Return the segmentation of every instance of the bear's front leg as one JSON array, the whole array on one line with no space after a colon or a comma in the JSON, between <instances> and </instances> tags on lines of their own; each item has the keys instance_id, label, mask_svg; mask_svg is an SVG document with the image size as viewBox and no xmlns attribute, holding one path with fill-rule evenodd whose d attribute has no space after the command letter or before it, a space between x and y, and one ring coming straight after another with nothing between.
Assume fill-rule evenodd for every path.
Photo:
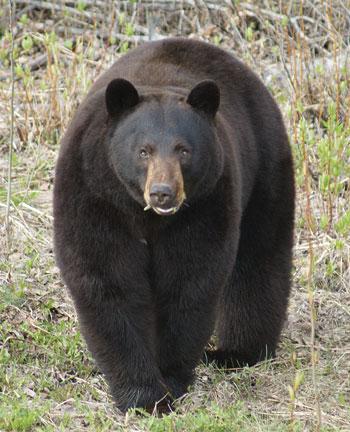
<instances>
[{"instance_id":1,"label":"bear's front leg","mask_svg":"<svg viewBox=\"0 0 350 432\"><path fill-rule=\"evenodd\" d=\"M233 228L228 236L213 224L196 218L196 223L187 225L175 224L154 244L155 280L157 299L160 368L162 374L174 397L177 398L186 392L187 387L193 380L194 370L213 331L216 315L216 309L221 291L229 276L234 261L237 236ZM218 215L217 219L219 223L221 219Z\"/></svg>"},{"instance_id":2,"label":"bear's front leg","mask_svg":"<svg viewBox=\"0 0 350 432\"><path fill-rule=\"evenodd\" d=\"M214 297L208 294L200 298L194 299L189 293L183 294L171 304L163 305L162 309L159 316L160 340L160 369L167 386L169 387L171 396L176 399L184 394L189 384L193 382L194 374L194 370L202 355L204 347L208 341L213 330L215 318L215 309L217 301ZM198 284L203 285L199 280Z\"/></svg>"},{"instance_id":3,"label":"bear's front leg","mask_svg":"<svg viewBox=\"0 0 350 432\"><path fill-rule=\"evenodd\" d=\"M118 408L124 411L131 407L143 407L151 412L159 400L167 400L168 389L161 374L157 361L156 321L154 296L149 283L149 250L139 240L132 237L112 211L106 212L101 205L89 206L86 211L83 205L76 205L74 212L81 211L81 224L71 223L72 218L67 211L60 213L56 209L55 232L55 243L58 262L63 277L73 297L78 314L80 325L88 346L100 369L105 375Z\"/></svg>"},{"instance_id":4,"label":"bear's front leg","mask_svg":"<svg viewBox=\"0 0 350 432\"><path fill-rule=\"evenodd\" d=\"M81 329L89 348L102 372L104 373L117 406L122 412L132 407L140 407L152 412L158 401L169 402L168 389L155 360L155 348L152 340L153 336L153 324L152 320L153 312L145 303L135 303L131 307L118 299L110 295L102 295L100 290L99 300L88 306L83 305L75 297Z\"/></svg>"}]
</instances>

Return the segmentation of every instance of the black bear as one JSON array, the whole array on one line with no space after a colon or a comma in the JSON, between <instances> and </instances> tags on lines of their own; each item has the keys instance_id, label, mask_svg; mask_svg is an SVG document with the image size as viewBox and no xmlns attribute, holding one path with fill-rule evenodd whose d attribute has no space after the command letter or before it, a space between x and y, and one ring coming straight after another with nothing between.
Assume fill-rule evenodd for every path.
<instances>
[{"instance_id":1,"label":"black bear","mask_svg":"<svg viewBox=\"0 0 350 432\"><path fill-rule=\"evenodd\" d=\"M269 92L253 72L230 54L208 43L180 38L171 38L142 45L123 56L98 79L79 108L62 141L56 172L54 195L54 226L57 263L74 300L82 332L98 365L106 377L117 405L123 412L130 407L143 407L151 411L158 401L167 404L184 393L193 379L194 371L213 332L217 335L217 350L208 353L209 358L220 364L251 365L274 354L285 316L290 288L294 210L294 188L292 156L280 112Z\"/></svg>"}]
</instances>

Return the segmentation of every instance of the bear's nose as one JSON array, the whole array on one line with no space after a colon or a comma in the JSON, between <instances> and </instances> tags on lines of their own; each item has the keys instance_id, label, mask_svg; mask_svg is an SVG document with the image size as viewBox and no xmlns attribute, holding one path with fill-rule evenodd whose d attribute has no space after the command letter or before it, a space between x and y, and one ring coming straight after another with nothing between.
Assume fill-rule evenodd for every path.
<instances>
[{"instance_id":1,"label":"bear's nose","mask_svg":"<svg viewBox=\"0 0 350 432\"><path fill-rule=\"evenodd\" d=\"M160 205L164 206L170 203L174 196L174 193L170 185L162 183L156 183L151 186L150 191L150 202L152 206L156 206Z\"/></svg>"}]
</instances>

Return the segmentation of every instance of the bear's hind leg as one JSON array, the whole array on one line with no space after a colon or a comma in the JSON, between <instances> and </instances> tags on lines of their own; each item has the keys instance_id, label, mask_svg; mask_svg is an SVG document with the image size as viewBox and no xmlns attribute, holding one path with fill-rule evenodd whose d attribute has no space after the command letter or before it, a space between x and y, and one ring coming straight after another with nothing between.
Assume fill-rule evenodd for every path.
<instances>
[{"instance_id":1,"label":"bear's hind leg","mask_svg":"<svg viewBox=\"0 0 350 432\"><path fill-rule=\"evenodd\" d=\"M269 265L235 269L230 285L226 289L221 303L217 327L218 347L217 351L208 351L206 355L208 361L215 361L217 365L231 368L242 367L246 365L252 365L267 358L273 357L285 317L290 283L288 270L283 274L271 269Z\"/></svg>"},{"instance_id":2,"label":"bear's hind leg","mask_svg":"<svg viewBox=\"0 0 350 432\"><path fill-rule=\"evenodd\" d=\"M260 361L274 356L276 348L285 318L291 282L290 277L292 261L293 226L294 203L293 184L292 179L290 184L285 184L284 193L279 199L269 203L266 194L261 193L257 194L247 208L241 224L241 234L237 257L232 276L223 293L218 315L217 324L218 350L207 352L207 361L215 361L219 366L234 367L241 367L245 365L252 365Z\"/></svg>"}]
</instances>

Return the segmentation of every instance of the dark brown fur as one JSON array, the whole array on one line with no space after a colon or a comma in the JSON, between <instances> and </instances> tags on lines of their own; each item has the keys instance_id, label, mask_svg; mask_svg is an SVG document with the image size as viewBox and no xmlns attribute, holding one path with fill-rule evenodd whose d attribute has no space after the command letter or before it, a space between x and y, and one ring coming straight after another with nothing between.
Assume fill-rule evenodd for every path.
<instances>
[{"instance_id":1,"label":"dark brown fur","mask_svg":"<svg viewBox=\"0 0 350 432\"><path fill-rule=\"evenodd\" d=\"M73 297L87 344L108 381L118 407L123 410L133 406L151 407L165 396L167 401L182 395L193 378L193 372L216 325L219 349L208 356L221 364L250 365L274 354L286 313L290 284L294 204L294 187L292 157L280 112L264 85L247 67L226 52L205 43L182 39L171 39L143 45L124 56L99 78L78 110L62 142L56 173L54 201L55 250L61 273ZM184 188L186 195L185 205L173 216L159 216L151 210L145 212L144 189L148 162L134 162L132 129L128 122L143 131L165 167L176 136L189 137L195 129L194 156L190 163L181 162L183 184L174 188ZM117 77L128 80L136 87L137 93L116 81L116 90L124 94L113 106L114 89L110 90L109 115L105 104L106 86ZM200 89L188 96L192 89L202 80L213 80L220 89L220 107L215 116L219 96L215 85L205 83L206 95Z\"/></svg>"}]
</instances>

